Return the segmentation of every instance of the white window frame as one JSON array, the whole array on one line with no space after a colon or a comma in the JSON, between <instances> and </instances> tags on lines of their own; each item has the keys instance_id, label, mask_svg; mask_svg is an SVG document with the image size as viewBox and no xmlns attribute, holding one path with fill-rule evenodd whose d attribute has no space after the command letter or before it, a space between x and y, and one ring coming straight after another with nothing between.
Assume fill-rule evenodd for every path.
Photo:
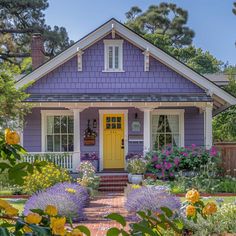
<instances>
[{"instance_id":1,"label":"white window frame","mask_svg":"<svg viewBox=\"0 0 236 236\"><path fill-rule=\"evenodd\" d=\"M179 127L180 141L179 145L180 147L184 147L185 143L184 140L185 140L184 123L184 114L185 110L183 109L156 109L151 112L151 126L150 128L152 129L152 124L153 115L178 115L179 117ZM151 148L153 148L152 145L152 130L151 130L150 131L151 144Z\"/></svg>"},{"instance_id":2,"label":"white window frame","mask_svg":"<svg viewBox=\"0 0 236 236\"><path fill-rule=\"evenodd\" d=\"M103 72L124 72L123 67L123 40L103 40L104 44L104 68ZM119 68L117 68L117 69L113 67L112 69L110 68L109 67L109 48L110 46L114 47L118 47L119 49L119 55L118 62ZM114 49L113 51L113 58L114 56ZM113 65L114 63L114 57L113 59Z\"/></svg>"},{"instance_id":3,"label":"white window frame","mask_svg":"<svg viewBox=\"0 0 236 236\"><path fill-rule=\"evenodd\" d=\"M46 143L47 125L47 117L50 116L73 116L74 118L74 114L73 111L67 110L41 110L41 150L42 152L46 152Z\"/></svg>"}]
</instances>

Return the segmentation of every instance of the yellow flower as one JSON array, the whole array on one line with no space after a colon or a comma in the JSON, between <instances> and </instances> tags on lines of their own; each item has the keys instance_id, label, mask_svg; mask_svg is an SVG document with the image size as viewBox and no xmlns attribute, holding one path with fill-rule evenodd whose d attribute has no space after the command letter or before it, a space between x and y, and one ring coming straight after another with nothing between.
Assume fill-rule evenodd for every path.
<instances>
[{"instance_id":1,"label":"yellow flower","mask_svg":"<svg viewBox=\"0 0 236 236\"><path fill-rule=\"evenodd\" d=\"M130 187L133 189L137 189L141 188L141 186L137 184L134 184Z\"/></svg>"},{"instance_id":2,"label":"yellow flower","mask_svg":"<svg viewBox=\"0 0 236 236\"><path fill-rule=\"evenodd\" d=\"M26 224L23 228L24 232L27 233L32 233L31 227L30 229Z\"/></svg>"},{"instance_id":3,"label":"yellow flower","mask_svg":"<svg viewBox=\"0 0 236 236\"><path fill-rule=\"evenodd\" d=\"M195 203L199 201L200 196L198 191L194 189L191 190L187 192L185 198L186 196L187 201L194 204Z\"/></svg>"},{"instance_id":4,"label":"yellow flower","mask_svg":"<svg viewBox=\"0 0 236 236\"><path fill-rule=\"evenodd\" d=\"M29 213L24 219L26 223L31 224L39 224L41 222L42 218L43 217L36 213Z\"/></svg>"},{"instance_id":5,"label":"yellow flower","mask_svg":"<svg viewBox=\"0 0 236 236\"><path fill-rule=\"evenodd\" d=\"M4 209L10 207L10 205L7 201L0 199L0 209Z\"/></svg>"},{"instance_id":6,"label":"yellow flower","mask_svg":"<svg viewBox=\"0 0 236 236\"><path fill-rule=\"evenodd\" d=\"M49 215L50 216L56 216L58 213L58 211L56 207L52 205L47 205L45 209L45 213Z\"/></svg>"},{"instance_id":7,"label":"yellow flower","mask_svg":"<svg viewBox=\"0 0 236 236\"><path fill-rule=\"evenodd\" d=\"M215 203L213 202L208 202L203 209L202 212L204 215L209 215L213 214L217 211L217 207Z\"/></svg>"},{"instance_id":8,"label":"yellow flower","mask_svg":"<svg viewBox=\"0 0 236 236\"><path fill-rule=\"evenodd\" d=\"M5 210L5 214L9 216L17 216L19 211L19 210L11 206L7 207Z\"/></svg>"},{"instance_id":9,"label":"yellow flower","mask_svg":"<svg viewBox=\"0 0 236 236\"><path fill-rule=\"evenodd\" d=\"M72 188L66 188L65 191L69 193L74 193L72 194L76 193L76 190Z\"/></svg>"},{"instance_id":10,"label":"yellow flower","mask_svg":"<svg viewBox=\"0 0 236 236\"><path fill-rule=\"evenodd\" d=\"M196 212L196 208L194 206L190 205L189 204L186 208L186 215L192 217L190 216L195 216Z\"/></svg>"},{"instance_id":11,"label":"yellow flower","mask_svg":"<svg viewBox=\"0 0 236 236\"><path fill-rule=\"evenodd\" d=\"M6 130L5 128L5 139L6 143L10 145L17 144L20 142L20 138L19 134L15 131L11 131L8 127Z\"/></svg>"},{"instance_id":12,"label":"yellow flower","mask_svg":"<svg viewBox=\"0 0 236 236\"><path fill-rule=\"evenodd\" d=\"M64 236L66 231L65 232L65 228L66 218L65 217L61 218L57 218L53 217L51 219L50 228L52 229L52 233L56 235Z\"/></svg>"}]
</instances>

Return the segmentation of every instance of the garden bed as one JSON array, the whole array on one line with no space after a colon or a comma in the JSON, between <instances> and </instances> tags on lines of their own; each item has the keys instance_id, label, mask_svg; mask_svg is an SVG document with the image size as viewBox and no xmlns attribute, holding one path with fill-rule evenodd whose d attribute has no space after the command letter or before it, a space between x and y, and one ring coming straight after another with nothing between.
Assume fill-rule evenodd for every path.
<instances>
[{"instance_id":1,"label":"garden bed","mask_svg":"<svg viewBox=\"0 0 236 236\"><path fill-rule=\"evenodd\" d=\"M236 193L201 193L201 196L206 197L229 197L233 196L231 197L235 196L236 198ZM180 194L175 194L176 196L181 197L185 197L185 193L178 193Z\"/></svg>"}]
</instances>

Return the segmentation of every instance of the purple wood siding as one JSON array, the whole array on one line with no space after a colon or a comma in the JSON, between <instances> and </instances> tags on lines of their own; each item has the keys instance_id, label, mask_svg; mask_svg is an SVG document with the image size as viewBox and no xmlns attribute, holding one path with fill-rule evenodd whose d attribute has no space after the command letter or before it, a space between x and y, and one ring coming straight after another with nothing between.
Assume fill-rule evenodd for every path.
<instances>
[{"instance_id":1,"label":"purple wood siding","mask_svg":"<svg viewBox=\"0 0 236 236\"><path fill-rule=\"evenodd\" d=\"M102 72L104 69L104 44L102 39L85 50L83 56L83 72L77 72L77 56L74 57L39 80L27 90L30 93L205 93L202 89L155 59L150 57L150 72L144 72L144 57L141 50L132 44L125 40L123 46L123 63L125 72L115 73Z\"/></svg>"},{"instance_id":2,"label":"purple wood siding","mask_svg":"<svg viewBox=\"0 0 236 236\"><path fill-rule=\"evenodd\" d=\"M81 112L80 126L81 148L81 152L82 154L90 152L94 152L99 154L99 108L90 108ZM189 108L185 108L185 115L184 113L185 121L185 145L189 147L192 143L200 146L204 145L204 117L203 113L200 114L197 108L191 107ZM24 146L28 152L41 152L41 109L39 108L32 109L32 113L27 116L25 120L25 125L23 137ZM133 135L143 135L143 112L135 108L120 108L123 109L128 109L128 136ZM93 119L97 119L97 128L94 129L98 135L96 139L96 146L84 146L83 139L84 131L87 127L87 122L90 118L92 126ZM128 148L128 152L143 152L143 143L129 143ZM132 131L131 126L135 118L135 113L139 114L137 119L141 122L141 132L136 132ZM43 107L42 110L46 110Z\"/></svg>"},{"instance_id":3,"label":"purple wood siding","mask_svg":"<svg viewBox=\"0 0 236 236\"><path fill-rule=\"evenodd\" d=\"M195 144L198 146L203 146L204 144L204 113L199 113L199 109L197 108L191 107L185 109L185 125L185 146L190 146L191 144Z\"/></svg>"}]
</instances>

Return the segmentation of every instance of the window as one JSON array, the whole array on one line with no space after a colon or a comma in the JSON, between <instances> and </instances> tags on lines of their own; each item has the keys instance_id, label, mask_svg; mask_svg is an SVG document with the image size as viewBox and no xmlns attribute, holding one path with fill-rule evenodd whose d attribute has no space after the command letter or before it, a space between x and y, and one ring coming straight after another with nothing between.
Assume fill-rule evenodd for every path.
<instances>
[{"instance_id":1,"label":"window","mask_svg":"<svg viewBox=\"0 0 236 236\"><path fill-rule=\"evenodd\" d=\"M183 112L182 110L180 111L159 111L155 113L152 114L152 121L151 125L152 129L151 136L152 134L152 150L156 150L170 144L174 146L183 146L184 138L183 140L184 134L183 128L184 126Z\"/></svg>"},{"instance_id":2,"label":"window","mask_svg":"<svg viewBox=\"0 0 236 236\"><path fill-rule=\"evenodd\" d=\"M45 127L45 135L44 139L45 143L45 151L52 152L62 152L73 151L74 137L74 124L73 115L63 115L57 114L53 115L49 114L51 115L47 115L44 117Z\"/></svg>"},{"instance_id":3,"label":"window","mask_svg":"<svg viewBox=\"0 0 236 236\"><path fill-rule=\"evenodd\" d=\"M104 72L123 72L123 40L104 40L104 66L105 64Z\"/></svg>"}]
</instances>

